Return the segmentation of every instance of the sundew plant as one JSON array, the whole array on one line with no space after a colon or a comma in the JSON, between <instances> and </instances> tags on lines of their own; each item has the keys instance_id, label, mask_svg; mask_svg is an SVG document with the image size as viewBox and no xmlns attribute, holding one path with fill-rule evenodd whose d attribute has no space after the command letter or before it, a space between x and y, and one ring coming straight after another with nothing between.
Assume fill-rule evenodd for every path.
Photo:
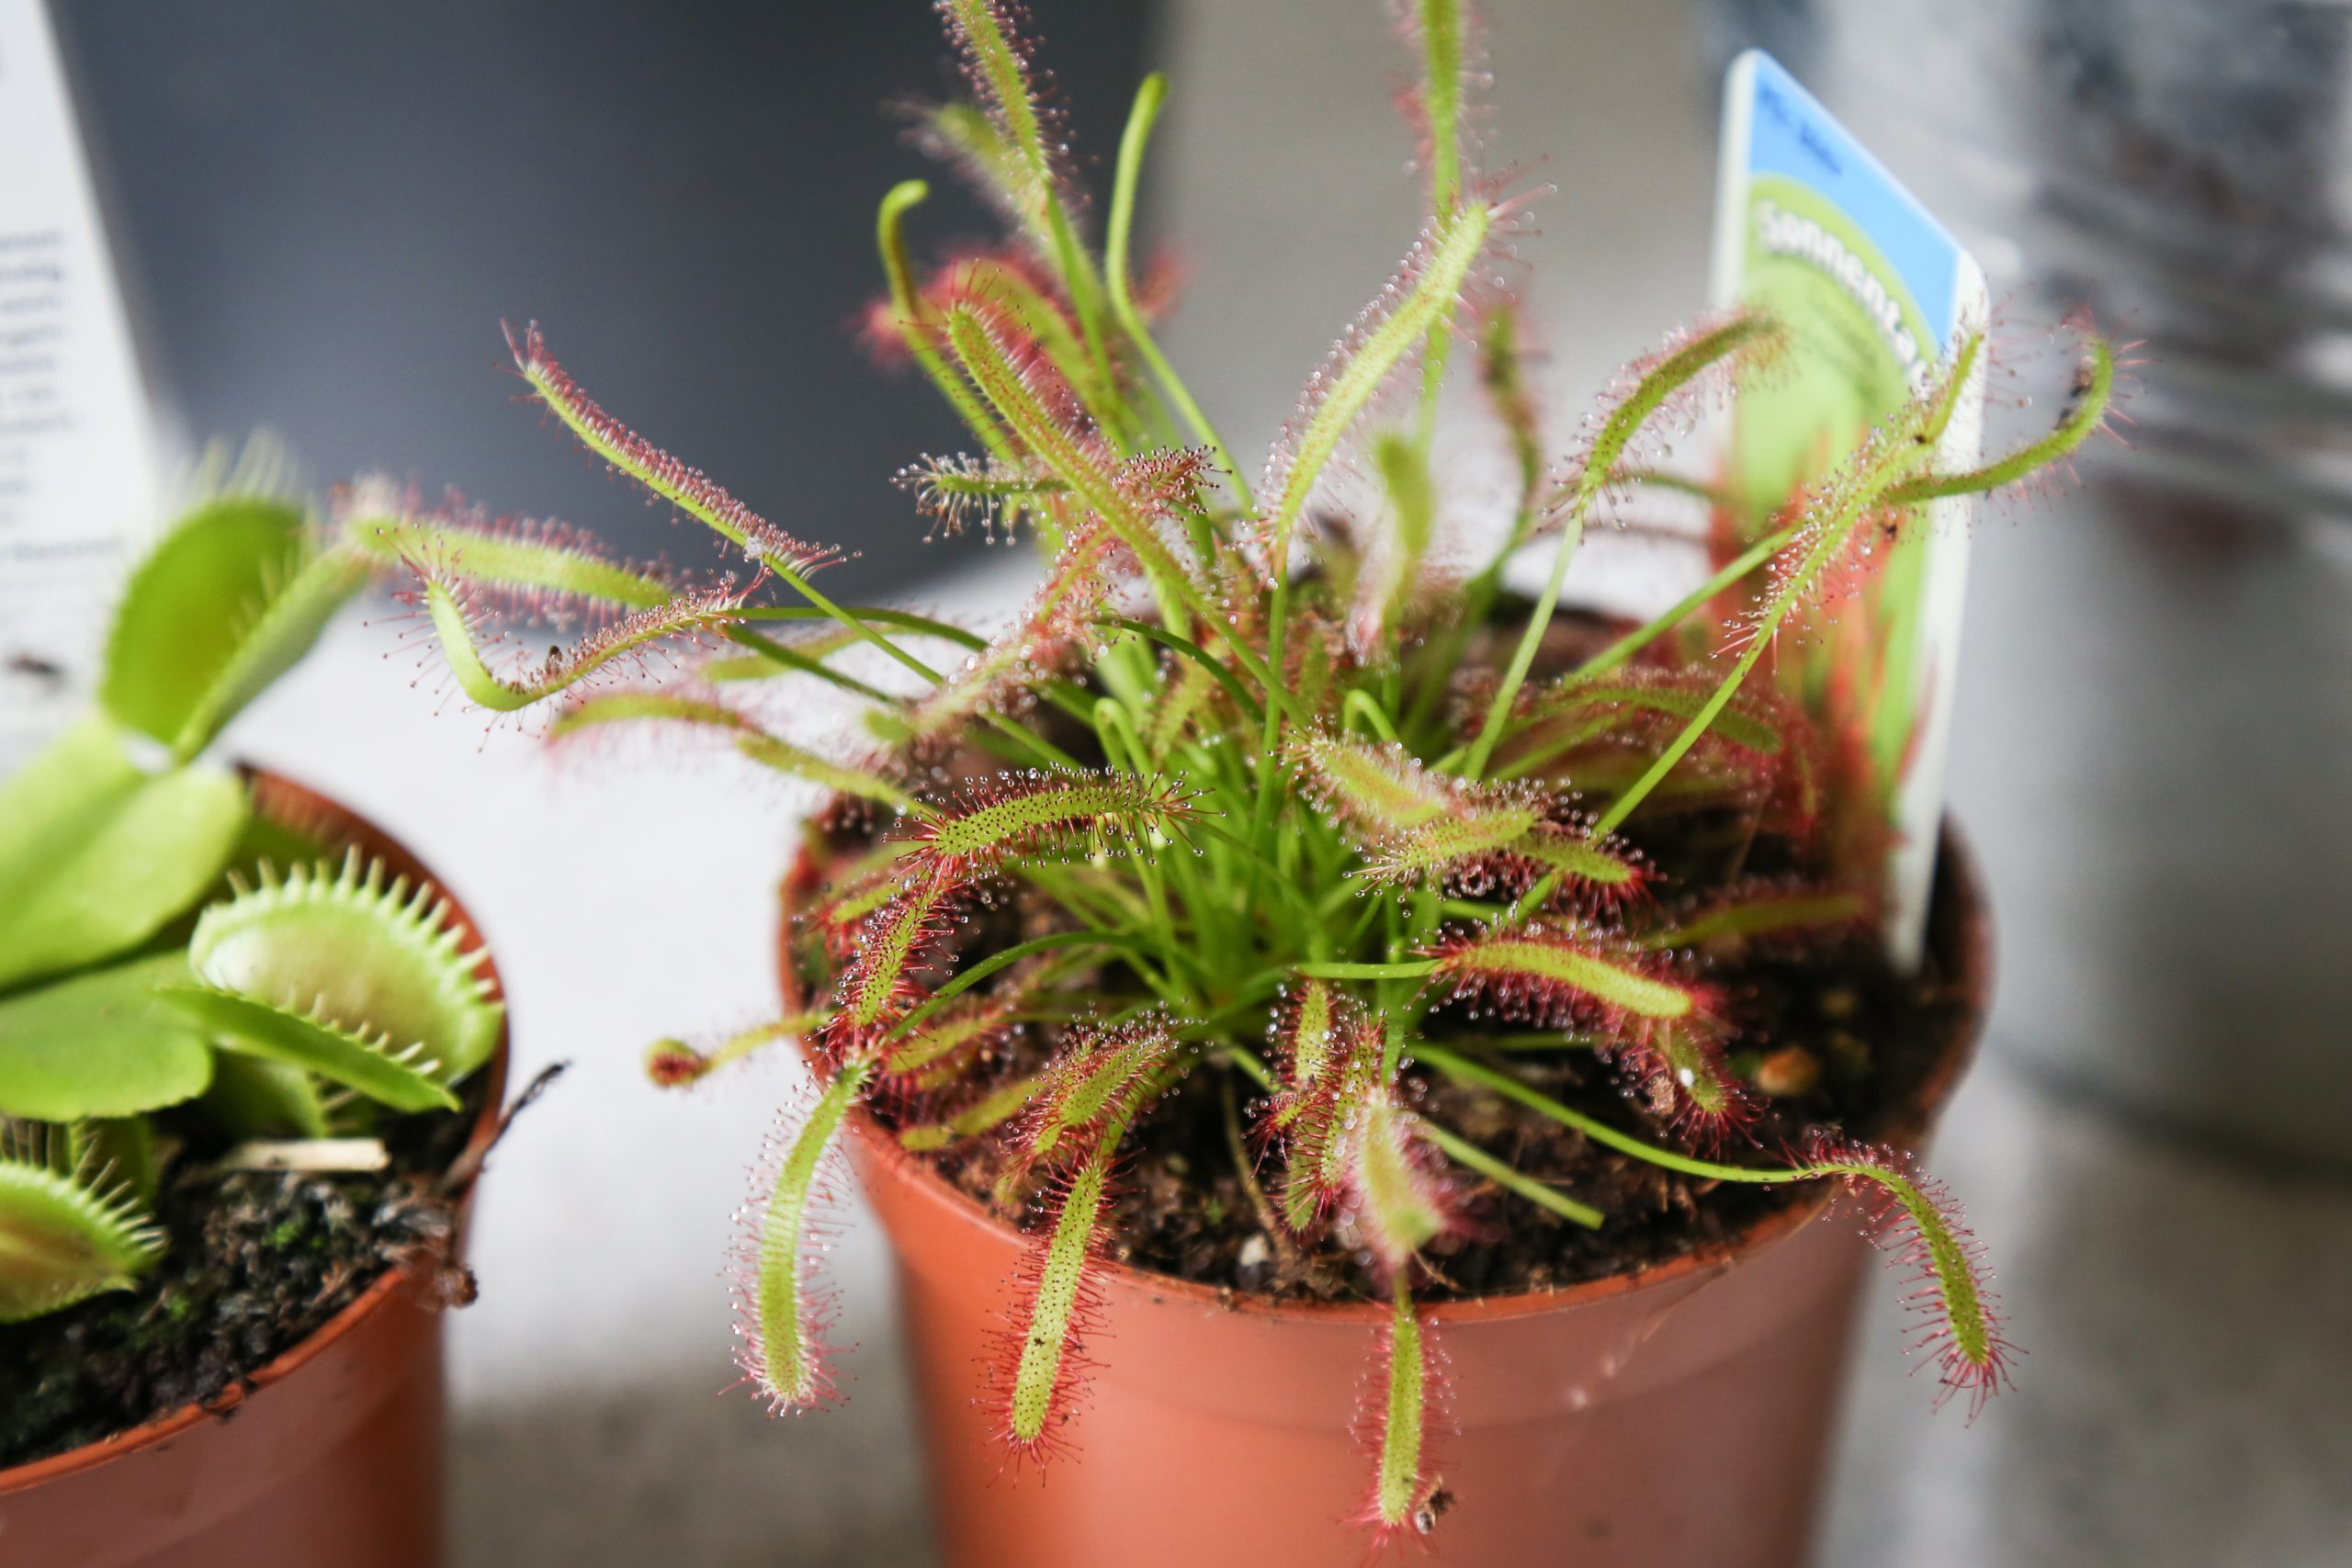
<instances>
[{"instance_id":1,"label":"sundew plant","mask_svg":"<svg viewBox=\"0 0 2352 1568\"><path fill-rule=\"evenodd\" d=\"M1430 1301L1447 1292L1431 1253L1503 1206L1529 1205L1574 1228L1616 1223L1578 1195L1579 1168L1524 1168L1431 1111L1440 1084L1698 1185L1830 1183L1873 1204L1879 1234L1919 1266L1923 1330L1946 1389L1975 1405L2003 1382L2004 1348L1973 1237L1905 1156L1773 1109L1787 1087L1738 1032L1743 954L1849 953L1870 919L1886 836L1853 831L1851 748L1767 679L1777 647L1815 627L1933 499L2007 488L2064 459L2106 421L2115 368L2109 344L2083 330L2071 400L2038 438L1978 469L1939 471L1938 439L1987 355L1981 330L1961 334L1917 397L1664 614L1639 626L1563 614L1562 593L1584 536L1656 489L1706 490L1659 467L1668 441L1794 351L1772 320L1734 314L1690 325L1626 369L1572 442L1546 436L1523 359L1508 249L1537 192L1510 192L1473 170L1469 96L1482 72L1454 0L1408 8L1430 212L1391 283L1336 344L1262 464L1246 467L1159 349L1131 246L1138 179L1167 83L1148 78L1126 122L1097 246L1046 78L1005 0L940 0L971 96L922 112L917 136L991 197L1009 231L1001 246L919 268L903 229L927 189L909 181L880 204L877 333L963 416L970 448L916 460L899 480L937 534L1027 532L1045 561L1033 599L990 637L910 612L836 604L814 581L837 551L778 526L589 400L532 329L512 342L529 395L598 458L717 536L740 565L699 579L609 560L579 537L416 508L373 536L416 570L415 603L462 693L498 713L551 701L556 736L663 725L822 786L792 948L811 1007L707 1046L656 1045L653 1076L684 1084L775 1041L802 1042L820 1087L786 1122L747 1215L741 1364L778 1408L830 1398L817 1257L836 1146L853 1129L986 1177L985 1199L1033 1240L984 1392L1015 1460L1044 1462L1083 1435L1081 1368L1123 1167L1142 1134L1206 1088L1227 1107L1227 1150L1269 1232L1384 1303L1364 1519L1377 1532L1428 1530L1437 1512ZM1474 376L1510 462L1514 496L1482 546L1465 549L1430 441L1441 387ZM864 705L854 733L789 737L762 716L763 686L814 680ZM1536 1088L1524 1063L1571 1052L1617 1075L1623 1111L1600 1115ZM579 639L540 654L499 627L515 611L589 616ZM1544 563L1532 602L1505 591L1505 562L1525 551ZM1697 824L1743 848L1724 856L1677 854Z\"/></svg>"}]
</instances>

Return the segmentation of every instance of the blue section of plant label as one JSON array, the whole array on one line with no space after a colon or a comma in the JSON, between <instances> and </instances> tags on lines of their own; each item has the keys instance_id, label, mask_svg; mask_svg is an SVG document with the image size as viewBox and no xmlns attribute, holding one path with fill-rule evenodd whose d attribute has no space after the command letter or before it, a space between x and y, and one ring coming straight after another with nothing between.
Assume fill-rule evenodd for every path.
<instances>
[{"instance_id":1,"label":"blue section of plant label","mask_svg":"<svg viewBox=\"0 0 2352 1568\"><path fill-rule=\"evenodd\" d=\"M1910 294L1932 336L1920 357L1930 366L1953 331L1963 252L1957 241L1827 110L1769 54L1751 50L1752 70L1734 73L1734 92L1744 80L1753 98L1748 113L1747 170L1752 175L1775 174L1797 180L1820 193L1872 240ZM1766 244L1793 249L1801 230L1778 237L1767 233ZM1860 264L1849 260L1840 271Z\"/></svg>"}]
</instances>

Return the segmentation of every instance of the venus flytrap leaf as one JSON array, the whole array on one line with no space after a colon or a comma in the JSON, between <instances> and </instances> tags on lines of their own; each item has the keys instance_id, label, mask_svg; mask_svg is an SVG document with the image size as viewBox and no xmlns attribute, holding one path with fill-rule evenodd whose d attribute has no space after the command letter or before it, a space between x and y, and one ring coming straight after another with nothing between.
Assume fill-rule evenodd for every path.
<instances>
[{"instance_id":1,"label":"venus flytrap leaf","mask_svg":"<svg viewBox=\"0 0 2352 1568\"><path fill-rule=\"evenodd\" d=\"M176 761L200 753L232 716L312 646L332 614L368 579L370 565L348 544L322 545L300 505L265 494L231 494L201 503L172 526L133 570L119 600L99 683L100 703L117 720L170 747Z\"/></svg>"},{"instance_id":2,"label":"venus flytrap leaf","mask_svg":"<svg viewBox=\"0 0 2352 1568\"><path fill-rule=\"evenodd\" d=\"M387 1032L368 1033L335 1023L322 1005L303 1011L272 1005L230 990L187 985L158 987L157 996L206 1032L220 1048L297 1067L354 1090L395 1111L457 1111L461 1103L444 1082L451 1074L417 1042L399 1043Z\"/></svg>"},{"instance_id":3,"label":"venus flytrap leaf","mask_svg":"<svg viewBox=\"0 0 2352 1568\"><path fill-rule=\"evenodd\" d=\"M124 1186L100 1171L61 1171L29 1151L0 1147L0 1325L38 1317L103 1292L125 1289L164 1255L164 1235Z\"/></svg>"},{"instance_id":4,"label":"venus flytrap leaf","mask_svg":"<svg viewBox=\"0 0 2352 1568\"><path fill-rule=\"evenodd\" d=\"M74 725L0 786L0 990L127 954L198 901L226 864L251 815L246 794L234 776L188 766L150 775L131 761L115 725L94 715Z\"/></svg>"},{"instance_id":5,"label":"venus flytrap leaf","mask_svg":"<svg viewBox=\"0 0 2352 1568\"><path fill-rule=\"evenodd\" d=\"M212 1055L204 1035L155 999L155 987L189 978L185 953L175 951L84 972L0 998L0 1115L62 1124L94 1117L116 1119L181 1103L203 1092L213 1076Z\"/></svg>"},{"instance_id":6,"label":"venus flytrap leaf","mask_svg":"<svg viewBox=\"0 0 2352 1568\"><path fill-rule=\"evenodd\" d=\"M503 1008L483 969L487 955L455 921L447 899L431 884L413 885L353 851L336 867L300 864L281 874L265 864L259 883L203 911L188 942L187 966L200 984L322 1023L352 1038L390 1041L436 1063L437 1082L452 1083L489 1060L503 1022Z\"/></svg>"}]
</instances>

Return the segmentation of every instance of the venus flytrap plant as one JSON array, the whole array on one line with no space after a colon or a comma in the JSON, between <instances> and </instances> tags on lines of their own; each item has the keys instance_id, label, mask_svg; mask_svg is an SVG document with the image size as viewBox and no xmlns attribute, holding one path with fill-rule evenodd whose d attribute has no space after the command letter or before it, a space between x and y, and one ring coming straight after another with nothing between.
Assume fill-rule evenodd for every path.
<instances>
[{"instance_id":1,"label":"venus flytrap plant","mask_svg":"<svg viewBox=\"0 0 2352 1568\"><path fill-rule=\"evenodd\" d=\"M2112 355L2086 330L2075 392L2052 433L1970 472L1941 471L1936 442L1985 349L1964 333L1911 404L1662 615L1630 628L1564 609L1578 540L1643 487L1680 486L1658 462L1672 434L1801 348L1756 314L1706 321L1628 368L1565 455L1529 389L1517 306L1498 297L1517 198L1468 166L1476 39L1447 0L1408 8L1422 62L1431 205L1407 265L1316 373L1253 488L1149 333L1129 264L1137 182L1167 83L1147 80L1127 122L1099 258L1010 8L989 0L941 0L978 100L926 112L924 137L967 164L1012 217L1018 251L920 267L904 230L921 185L889 192L876 227L886 292L872 319L970 426L975 450L927 457L899 479L936 531L1027 527L1046 559L1036 596L992 638L892 609L840 605L809 583L832 552L800 542L600 410L526 336L517 355L537 395L587 447L749 562L750 579L591 570L568 535L477 544L428 513L390 519L380 547L410 561L459 686L520 706L693 640L731 644L683 686L638 682L571 693L550 728L567 736L625 721L686 723L838 792L805 831L791 972L818 1007L701 1050L663 1042L649 1070L675 1085L797 1032L821 1080L812 1105L788 1122L748 1216L744 1365L780 1407L828 1398L815 1235L842 1136L878 1136L945 1170L1032 1242L988 1393L1011 1452L1041 1462L1072 1443L1107 1243L1160 1268L1150 1235L1116 1231L1122 1162L1144 1163L1223 1260L1264 1235L1282 1292L1313 1280L1381 1304L1367 1524L1425 1533L1440 1510L1431 1327L1453 1257L1510 1261L1567 1229L1685 1246L1660 1211L1702 1213L1710 1183L1874 1190L1920 1238L1948 1384L1976 1398L2000 1382L1999 1331L1964 1232L1925 1182L1852 1139L1894 1111L1894 1065L1928 1026L1866 936L1886 839L1826 829L1860 803L1844 722L1756 680L1783 633L1828 616L1929 499L2014 483L2064 457L2108 413ZM1430 410L1457 334L1469 338L1518 480L1488 556L1439 570L1431 539L1460 510L1392 393L1417 376ZM558 591L603 606L582 640L542 668L492 669L498 629L468 613L469 560L497 584ZM1838 1086L1757 1066L1786 996L1832 980L1876 998L1869 1017L1845 1013ZM750 718L759 682L827 680L865 704L854 767ZM1503 595L1503 558L1529 543L1553 553L1532 604ZM886 688L836 665L863 649L918 683ZM1542 1139L1547 1122L1574 1131L1573 1155L1530 1158ZM779 643L769 633L821 621L817 639ZM1681 1204L1631 1201L1666 1183Z\"/></svg>"},{"instance_id":2,"label":"venus flytrap plant","mask_svg":"<svg viewBox=\"0 0 2352 1568\"><path fill-rule=\"evenodd\" d=\"M401 525L394 513L324 527L245 467L165 531L128 578L108 638L95 708L0 785L0 1324L50 1314L105 1292L135 1289L175 1244L157 1217L159 1190L205 1182L198 1168L233 1144L338 1134L374 1148L397 1116L458 1110L460 1087L492 1057L503 1019L483 949L469 943L443 896L266 811L254 789L209 756L222 727L313 644L330 616L386 559L379 530ZM566 538L535 539L550 570L517 571L494 534L455 526L430 547L467 553L503 585L569 591L564 575L651 605L670 592L650 579L571 550Z\"/></svg>"}]
</instances>

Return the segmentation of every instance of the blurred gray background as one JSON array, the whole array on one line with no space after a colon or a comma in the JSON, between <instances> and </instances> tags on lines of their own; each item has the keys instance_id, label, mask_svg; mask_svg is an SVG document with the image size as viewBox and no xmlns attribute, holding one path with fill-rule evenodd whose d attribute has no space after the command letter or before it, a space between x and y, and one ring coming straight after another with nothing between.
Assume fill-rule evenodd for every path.
<instances>
[{"instance_id":1,"label":"blurred gray background","mask_svg":"<svg viewBox=\"0 0 2352 1568\"><path fill-rule=\"evenodd\" d=\"M1610 367L1702 302L1719 69L1740 43L1770 41L1962 233L2025 321L2085 302L2153 345L2130 462L2086 466L2085 488L1980 522L1954 743L1951 797L1988 866L2003 942L2000 999L1984 1061L1955 1103L1935 1158L1991 1243L2026 1360L2018 1390L1967 1428L1904 1375L1892 1303L1874 1303L1821 1559L1837 1566L2343 1564L2352 1544L2352 571L2346 231L2347 8L2341 4L1935 0L1488 0L1498 85L1487 165L1555 186L1527 241L1551 411L1565 431ZM977 607L1018 592L1017 566L957 579L884 481L911 454L957 444L928 389L867 368L848 325L873 291L872 202L920 167L877 106L949 85L928 6L908 0L827 7L86 3L61 7L161 373L196 434L277 424L320 479L372 464L659 550L662 524L512 403L495 323L533 314L596 395L789 525L865 552L843 581ZM788 829L773 795L713 769L554 771L526 739L431 710L380 664L387 634L353 625L251 717L241 744L345 795L458 874L514 984L521 1066L570 1056L579 1067L502 1155L480 1214L484 1296L455 1326L460 1562L891 1564L928 1561L880 1240L854 1227L836 1257L858 1353L846 1412L776 1425L724 1398L727 1300L716 1273L744 1164L797 1077L779 1060L683 1099L643 1089L636 1052L657 1032L749 1020L769 1008L767 898ZM1408 70L1374 0L1036 1L1083 154L1098 170L1147 63L1173 76L1146 215L1192 273L1165 344L1244 455L1262 450L1306 374L1410 241L1418 205L1389 93ZM943 179L925 240L981 230Z\"/></svg>"},{"instance_id":2,"label":"blurred gray background","mask_svg":"<svg viewBox=\"0 0 2352 1568\"><path fill-rule=\"evenodd\" d=\"M935 567L888 476L917 453L958 447L954 416L917 376L878 373L854 337L855 320L882 287L870 237L876 202L898 179L939 172L902 142L888 103L946 96L960 85L921 1L761 6L423 0L393 6L311 0L81 0L54 6L157 380L195 441L276 427L315 483L375 468L509 513L567 519L633 555L702 548L517 407L499 322L539 320L556 354L599 400L790 530L861 551L834 579L853 594ZM1043 0L1035 6L1079 145L1106 161L1144 62L1146 0ZM990 222L951 175L909 227L930 244L986 237Z\"/></svg>"}]
</instances>

